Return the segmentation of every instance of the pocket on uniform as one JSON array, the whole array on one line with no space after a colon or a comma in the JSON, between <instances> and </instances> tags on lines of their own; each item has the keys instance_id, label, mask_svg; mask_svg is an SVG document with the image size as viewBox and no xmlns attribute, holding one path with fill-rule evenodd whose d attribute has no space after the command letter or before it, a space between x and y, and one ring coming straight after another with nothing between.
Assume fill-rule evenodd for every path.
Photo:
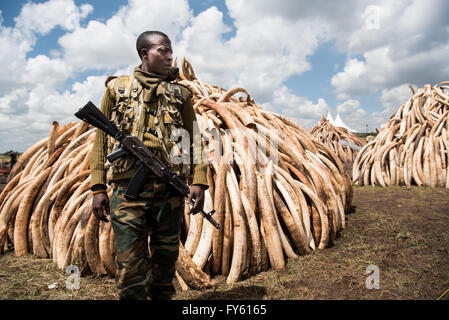
<instances>
[{"instance_id":1,"label":"pocket on uniform","mask_svg":"<svg viewBox=\"0 0 449 320\"><path fill-rule=\"evenodd\" d=\"M183 125L182 119L181 115L179 111L172 111L166 110L168 111L164 112L164 123L167 125L172 125L176 127L182 127Z\"/></svg>"}]
</instances>

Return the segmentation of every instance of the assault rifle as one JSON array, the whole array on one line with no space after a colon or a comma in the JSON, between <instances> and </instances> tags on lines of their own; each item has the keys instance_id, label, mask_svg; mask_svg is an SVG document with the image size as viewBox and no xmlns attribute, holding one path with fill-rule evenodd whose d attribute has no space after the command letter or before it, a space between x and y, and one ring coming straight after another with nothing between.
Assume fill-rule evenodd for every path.
<instances>
[{"instance_id":1,"label":"assault rifle","mask_svg":"<svg viewBox=\"0 0 449 320\"><path fill-rule=\"evenodd\" d=\"M137 137L130 135L126 136L110 121L106 117L90 100L85 106L75 113L76 117L84 121L105 132L116 140L120 142L121 148L106 156L110 163L125 155L134 155L138 160L138 169L131 179L125 192L125 196L132 199L136 199L142 187L145 183L149 174L152 172L162 181L173 187L177 192L185 197L189 196L189 188L184 181L177 176L169 165L165 164L147 147ZM215 228L220 229L219 223L211 217L216 210L207 213L201 210L201 213ZM195 202L193 198L190 202L193 206Z\"/></svg>"}]
</instances>

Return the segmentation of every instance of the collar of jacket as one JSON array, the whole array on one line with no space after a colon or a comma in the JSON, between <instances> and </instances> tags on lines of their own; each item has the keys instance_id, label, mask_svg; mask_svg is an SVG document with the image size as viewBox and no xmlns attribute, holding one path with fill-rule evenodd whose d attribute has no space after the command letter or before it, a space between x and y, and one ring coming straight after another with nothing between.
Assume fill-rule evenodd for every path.
<instances>
[{"instance_id":1,"label":"collar of jacket","mask_svg":"<svg viewBox=\"0 0 449 320\"><path fill-rule=\"evenodd\" d=\"M169 82L174 80L178 77L179 69L175 67L171 67L168 74L164 76L155 74L154 73L146 72L141 70L142 65L138 65L134 70L134 76L141 84L143 88L144 92L143 91L144 97L144 102L148 102L152 101L157 97L154 93L160 83L164 81Z\"/></svg>"}]
</instances>

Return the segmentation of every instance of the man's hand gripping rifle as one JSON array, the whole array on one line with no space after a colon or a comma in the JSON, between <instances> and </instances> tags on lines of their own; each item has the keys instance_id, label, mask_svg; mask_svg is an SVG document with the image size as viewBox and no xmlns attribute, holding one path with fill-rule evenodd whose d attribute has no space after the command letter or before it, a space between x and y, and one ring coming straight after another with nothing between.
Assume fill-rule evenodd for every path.
<instances>
[{"instance_id":1,"label":"man's hand gripping rifle","mask_svg":"<svg viewBox=\"0 0 449 320\"><path fill-rule=\"evenodd\" d=\"M105 132L116 140L120 142L121 146L119 150L113 152L106 157L110 163L123 156L130 154L134 156L138 159L138 169L132 178L125 192L125 196L132 199L136 199L150 172L153 172L158 178L174 188L179 193L185 197L189 196L189 188L184 181L177 176L169 165L165 164L147 147L137 137L130 135L126 136L110 121L104 115L90 100L85 106L75 113L76 117L84 121ZM212 218L213 210L208 213L201 209L201 213L215 228L220 229L219 223ZM192 199L190 204L194 205L194 199Z\"/></svg>"}]
</instances>

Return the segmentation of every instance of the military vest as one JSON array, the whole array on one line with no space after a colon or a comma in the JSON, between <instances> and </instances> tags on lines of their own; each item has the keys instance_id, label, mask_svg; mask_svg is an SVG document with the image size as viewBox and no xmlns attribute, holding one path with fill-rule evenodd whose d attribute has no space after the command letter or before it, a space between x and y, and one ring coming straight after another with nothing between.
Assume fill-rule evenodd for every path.
<instances>
[{"instance_id":1,"label":"military vest","mask_svg":"<svg viewBox=\"0 0 449 320\"><path fill-rule=\"evenodd\" d=\"M162 148L157 150L151 149L160 159L169 164L170 164L176 174L182 177L187 177L190 173L190 164L181 161L182 157L190 156L190 151L182 149L174 137L179 137L179 129L184 129L184 125L182 115L182 108L184 101L180 84L161 81L154 90L152 100L148 101L148 97L144 97L144 90L139 82L132 76L122 76L118 77L109 77L106 81L106 85L115 92L116 102L115 106L112 111L110 120L125 134L136 136L148 146L145 142L153 140L155 138L159 139ZM113 173L123 173L131 169L137 160L131 156L126 156L115 161L113 165ZM119 142L108 136L108 154L113 151L117 150L120 146ZM150 107L151 104L156 104L156 109ZM152 116L154 121L149 121Z\"/></svg>"}]
</instances>

